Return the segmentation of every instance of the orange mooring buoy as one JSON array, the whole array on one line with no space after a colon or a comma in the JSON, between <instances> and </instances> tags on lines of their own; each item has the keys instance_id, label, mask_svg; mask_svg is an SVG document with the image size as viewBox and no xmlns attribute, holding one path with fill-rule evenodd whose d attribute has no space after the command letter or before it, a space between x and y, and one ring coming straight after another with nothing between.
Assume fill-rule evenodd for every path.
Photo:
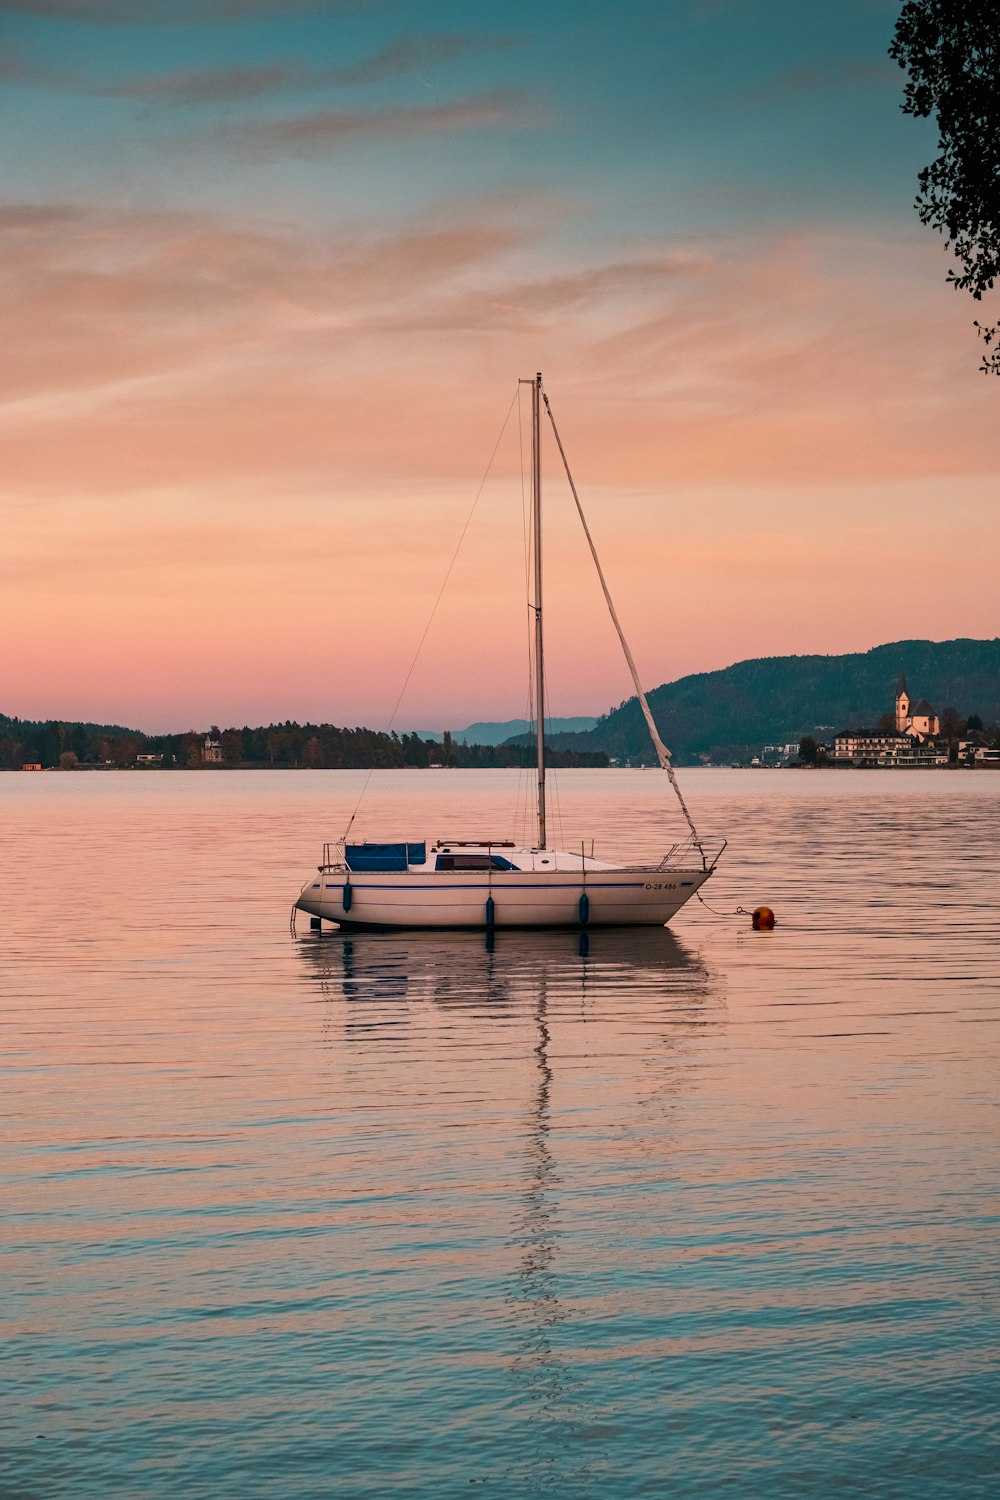
<instances>
[{"instance_id":1,"label":"orange mooring buoy","mask_svg":"<svg viewBox=\"0 0 1000 1500\"><path fill-rule=\"evenodd\" d=\"M772 930L775 925L775 915L772 909L766 906L761 906L753 910L752 917L752 925L755 930Z\"/></svg>"}]
</instances>

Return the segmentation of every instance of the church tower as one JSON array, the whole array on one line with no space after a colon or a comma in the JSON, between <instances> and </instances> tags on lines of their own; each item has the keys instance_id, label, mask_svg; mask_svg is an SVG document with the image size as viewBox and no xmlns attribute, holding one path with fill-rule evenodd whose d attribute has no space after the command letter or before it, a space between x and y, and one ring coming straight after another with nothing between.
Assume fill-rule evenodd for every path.
<instances>
[{"instance_id":1,"label":"church tower","mask_svg":"<svg viewBox=\"0 0 1000 1500\"><path fill-rule=\"evenodd\" d=\"M905 675L901 677L896 699L895 717L896 733L905 733L908 727L911 704L907 689Z\"/></svg>"}]
</instances>

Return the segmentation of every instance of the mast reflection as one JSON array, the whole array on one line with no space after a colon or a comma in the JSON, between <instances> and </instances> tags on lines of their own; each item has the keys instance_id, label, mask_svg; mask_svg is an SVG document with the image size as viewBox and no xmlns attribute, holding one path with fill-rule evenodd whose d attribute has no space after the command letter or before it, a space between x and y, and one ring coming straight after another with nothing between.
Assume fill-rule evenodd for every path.
<instances>
[{"instance_id":1,"label":"mast reflection","mask_svg":"<svg viewBox=\"0 0 1000 1500\"><path fill-rule=\"evenodd\" d=\"M583 1418L583 1393L572 1377L557 1343L557 1332L569 1314L559 1295L556 1259L558 1235L555 1200L560 1182L550 1139L553 1072L549 1056L551 1041L545 973L538 971L533 1021L535 1026L534 1073L527 1100L524 1158L525 1176L519 1215L507 1244L517 1255L505 1300L513 1315L515 1352L509 1367L519 1385L533 1450L528 1457L531 1488L541 1493L566 1477L564 1470L566 1428ZM578 1469L574 1475L578 1495L585 1475Z\"/></svg>"},{"instance_id":2,"label":"mast reflection","mask_svg":"<svg viewBox=\"0 0 1000 1500\"><path fill-rule=\"evenodd\" d=\"M496 1161L514 1144L515 1177L505 1188L510 1215L507 1228L489 1226L508 1269L502 1279L502 1314L508 1326L505 1356L521 1421L504 1478L510 1493L598 1494L602 1471L601 1415L607 1403L573 1355L585 1338L584 1306L565 1291L579 1273L560 1265L560 1246L577 1234L574 1175L584 1171L572 1091L598 1073L603 1092L593 1106L599 1120L614 1117L614 1098L657 1128L691 1086L693 1071L678 1054L703 1045L707 1033L725 1026L725 1007L718 982L701 956L666 929L605 930L590 932L498 931L490 945L484 932L336 932L298 942L303 977L324 1000L324 1041L331 1047L376 1046L362 1066L371 1077L387 1040L415 1062L425 1056L429 1041L450 1049L460 1073L443 1070L442 1079L469 1078L472 1055L490 1080L488 1125ZM643 1069L643 1088L616 1097L623 1075L613 1071L623 1019L630 1037L644 1030L653 1067ZM573 1057L573 1069L559 1071L560 1051ZM475 1103L468 1103L461 1128L471 1123Z\"/></svg>"}]
</instances>

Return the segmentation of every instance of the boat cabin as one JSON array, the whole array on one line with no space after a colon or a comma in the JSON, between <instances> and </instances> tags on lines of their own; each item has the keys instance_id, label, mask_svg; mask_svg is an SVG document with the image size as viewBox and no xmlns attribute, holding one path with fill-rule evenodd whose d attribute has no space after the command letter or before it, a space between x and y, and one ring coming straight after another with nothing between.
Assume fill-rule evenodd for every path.
<instances>
[{"instance_id":1,"label":"boat cabin","mask_svg":"<svg viewBox=\"0 0 1000 1500\"><path fill-rule=\"evenodd\" d=\"M561 851L517 848L511 840L484 841L440 840L428 847L426 840L418 842L374 842L348 843L344 845L344 866L352 873L452 872L493 871L571 870L611 868L582 850L578 854Z\"/></svg>"}]
</instances>

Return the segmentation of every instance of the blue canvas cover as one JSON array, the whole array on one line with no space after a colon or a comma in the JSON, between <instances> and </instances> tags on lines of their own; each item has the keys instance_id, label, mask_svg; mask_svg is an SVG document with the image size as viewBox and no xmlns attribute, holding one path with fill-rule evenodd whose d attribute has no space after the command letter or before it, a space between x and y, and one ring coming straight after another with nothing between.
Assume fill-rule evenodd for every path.
<instances>
[{"instance_id":1,"label":"blue canvas cover","mask_svg":"<svg viewBox=\"0 0 1000 1500\"><path fill-rule=\"evenodd\" d=\"M357 845L345 844L345 862L351 871L394 872L406 871L409 862L422 863L426 860L426 843L366 843Z\"/></svg>"}]
</instances>

